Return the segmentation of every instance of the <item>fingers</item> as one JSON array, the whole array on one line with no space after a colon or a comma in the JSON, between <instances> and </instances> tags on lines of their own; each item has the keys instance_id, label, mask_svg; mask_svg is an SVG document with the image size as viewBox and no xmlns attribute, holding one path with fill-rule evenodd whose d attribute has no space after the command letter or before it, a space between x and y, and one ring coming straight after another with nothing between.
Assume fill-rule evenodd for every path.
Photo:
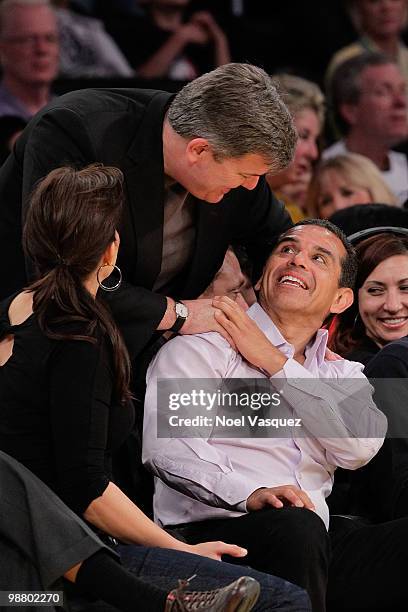
<instances>
[{"instance_id":1,"label":"fingers","mask_svg":"<svg viewBox=\"0 0 408 612\"><path fill-rule=\"evenodd\" d=\"M235 303L243 309L243 311L244 311L248 310L249 306L243 297L241 293L237 293L236 295L235 293Z\"/></svg>"},{"instance_id":2,"label":"fingers","mask_svg":"<svg viewBox=\"0 0 408 612\"><path fill-rule=\"evenodd\" d=\"M228 544L220 541L216 543L217 545L217 550L220 555L227 554L234 557L245 557L247 554L247 550L239 546L232 544Z\"/></svg>"}]
</instances>

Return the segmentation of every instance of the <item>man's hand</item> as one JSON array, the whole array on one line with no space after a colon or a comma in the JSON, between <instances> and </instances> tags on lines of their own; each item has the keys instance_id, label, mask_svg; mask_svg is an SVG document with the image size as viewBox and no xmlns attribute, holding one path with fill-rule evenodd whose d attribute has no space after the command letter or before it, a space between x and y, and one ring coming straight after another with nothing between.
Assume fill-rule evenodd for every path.
<instances>
[{"instance_id":1,"label":"man's hand","mask_svg":"<svg viewBox=\"0 0 408 612\"><path fill-rule=\"evenodd\" d=\"M231 338L237 349L246 360L253 365L266 371L269 375L273 375L282 369L287 359L269 340L256 324L246 313L239 303L235 302L226 296L220 297L218 296L213 299L213 304L217 309L215 316L216 321L223 327L225 331Z\"/></svg>"},{"instance_id":2,"label":"man's hand","mask_svg":"<svg viewBox=\"0 0 408 612\"><path fill-rule=\"evenodd\" d=\"M271 506L277 508L281 508L286 505L306 508L310 510L315 510L315 507L307 494L296 486L292 485L284 485L282 486L256 489L247 499L246 505L248 512L260 510L266 507Z\"/></svg>"}]
</instances>

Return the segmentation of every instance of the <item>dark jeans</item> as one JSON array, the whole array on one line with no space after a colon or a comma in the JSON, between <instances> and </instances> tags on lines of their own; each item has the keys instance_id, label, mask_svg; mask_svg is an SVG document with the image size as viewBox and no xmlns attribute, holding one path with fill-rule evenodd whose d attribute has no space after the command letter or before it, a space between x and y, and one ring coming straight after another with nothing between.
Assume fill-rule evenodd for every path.
<instances>
[{"instance_id":1,"label":"dark jeans","mask_svg":"<svg viewBox=\"0 0 408 612\"><path fill-rule=\"evenodd\" d=\"M130 571L144 580L151 582L167 591L171 590L177 586L177 579L197 575L191 583L191 590L207 590L224 586L243 575L253 576L261 585L261 595L253 611L267 611L304 612L311 610L309 600L304 590L282 579L262 573L246 567L240 567L228 563L215 561L198 555L183 553L171 550L156 548L147 548L131 545L121 545L116 549L121 557L122 562Z\"/></svg>"},{"instance_id":2,"label":"dark jeans","mask_svg":"<svg viewBox=\"0 0 408 612\"><path fill-rule=\"evenodd\" d=\"M0 451L0 590L43 590L55 587L55 581L73 566L103 548L113 555L119 554L124 565L145 582L161 587L167 592L177 587L179 578L188 578L196 573L191 589L205 590L223 586L243 575L251 575L261 583L262 590L259 602L254 609L259 611L274 610L289 612L310 612L307 593L298 587L278 578L262 574L253 570L211 560L201 556L163 549L129 545L114 546L115 553L103 543L84 522L75 514L43 483L21 464ZM83 598L71 602L72 609L88 608ZM143 602L135 602L135 609L143 609ZM98 606L93 605L88 609L99 610ZM115 610L109 606L102 609Z\"/></svg>"}]
</instances>

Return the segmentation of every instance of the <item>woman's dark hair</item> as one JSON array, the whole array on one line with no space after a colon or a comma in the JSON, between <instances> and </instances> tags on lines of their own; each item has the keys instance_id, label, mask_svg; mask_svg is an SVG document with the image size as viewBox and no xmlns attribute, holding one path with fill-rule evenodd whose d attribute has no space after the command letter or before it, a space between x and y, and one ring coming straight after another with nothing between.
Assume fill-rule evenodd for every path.
<instances>
[{"instance_id":1,"label":"woman's dark hair","mask_svg":"<svg viewBox=\"0 0 408 612\"><path fill-rule=\"evenodd\" d=\"M69 167L56 168L37 184L32 194L23 232L23 245L26 256L33 261L38 279L27 288L33 293L33 309L36 314L39 326L45 335L56 340L78 340L96 342L98 331L107 335L113 349L116 389L119 399L124 402L129 398L130 363L128 354L118 329L102 300L96 299L87 291L83 283L98 267L107 248L115 240L115 231L120 222L123 198L123 174L118 168L94 164L80 170Z\"/></svg>"},{"instance_id":2,"label":"woman's dark hair","mask_svg":"<svg viewBox=\"0 0 408 612\"><path fill-rule=\"evenodd\" d=\"M338 324L333 338L330 345L333 350L346 357L351 351L359 348L363 342L366 335L365 327L359 315L358 292L368 277L379 264L391 257L399 255L408 255L408 237L400 236L390 233L380 233L364 240L355 246L357 254L358 266L355 287L355 300L351 307L336 317Z\"/></svg>"}]
</instances>

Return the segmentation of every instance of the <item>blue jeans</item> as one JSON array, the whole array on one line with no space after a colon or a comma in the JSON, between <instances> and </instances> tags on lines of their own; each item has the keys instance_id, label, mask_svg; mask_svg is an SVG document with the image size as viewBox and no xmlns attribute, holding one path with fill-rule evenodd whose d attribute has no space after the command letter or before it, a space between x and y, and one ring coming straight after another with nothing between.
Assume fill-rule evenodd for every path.
<instances>
[{"instance_id":1,"label":"blue jeans","mask_svg":"<svg viewBox=\"0 0 408 612\"><path fill-rule=\"evenodd\" d=\"M244 575L250 576L256 579L261 585L261 593L258 601L254 608L255 612L268 611L293 612L311 612L311 607L309 597L303 589L280 578L256 571L246 567L233 565L225 562L221 562L197 555L159 548L149 548L133 545L120 545L115 549L120 555L122 564L137 576L162 588L167 592L178 586L178 579L186 579L195 574L197 575L191 582L191 590L208 590L224 586Z\"/></svg>"}]
</instances>

